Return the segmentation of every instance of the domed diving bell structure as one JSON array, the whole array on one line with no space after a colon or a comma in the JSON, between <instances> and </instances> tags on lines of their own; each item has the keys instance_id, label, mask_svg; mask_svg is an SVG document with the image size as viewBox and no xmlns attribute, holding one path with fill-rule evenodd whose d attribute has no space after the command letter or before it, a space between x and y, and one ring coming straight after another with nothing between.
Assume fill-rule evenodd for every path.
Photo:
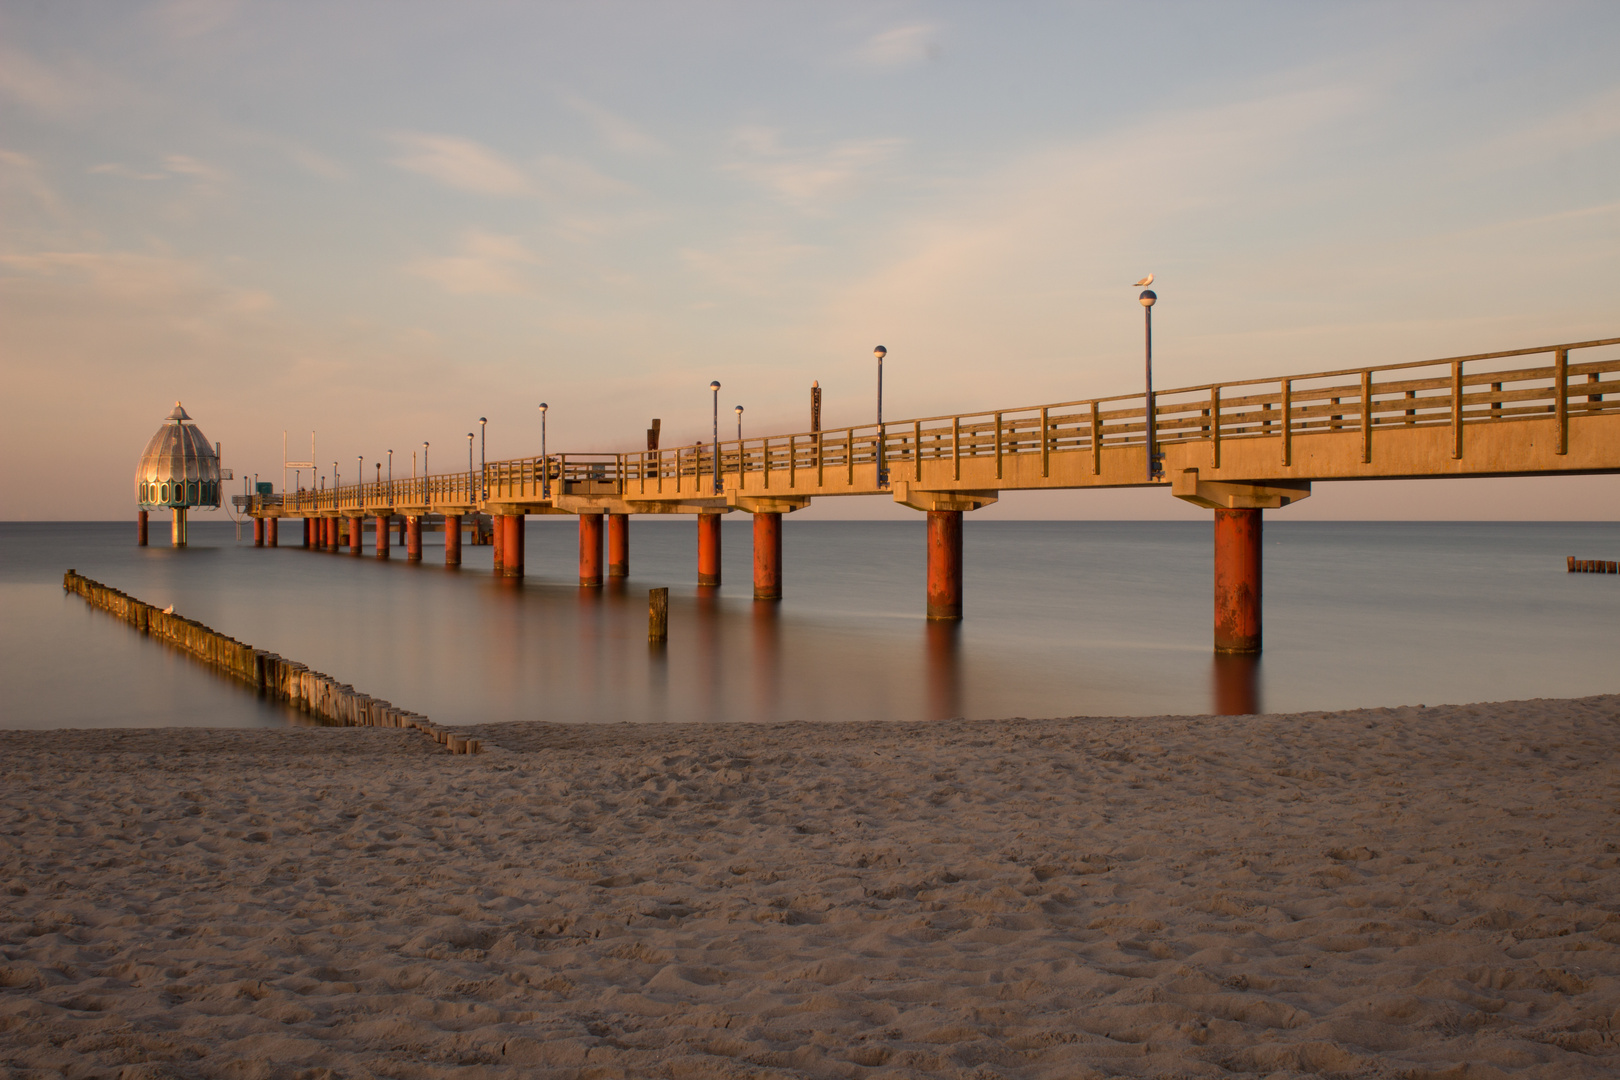
<instances>
[{"instance_id":1,"label":"domed diving bell structure","mask_svg":"<svg viewBox=\"0 0 1620 1080\"><path fill-rule=\"evenodd\" d=\"M136 492L140 508L138 543L145 545L147 513L153 509L170 508L173 514L172 541L175 548L187 545L187 511L194 507L217 509L221 504L221 480L229 477L220 468L218 446L211 445L177 400L165 422L150 439L141 457L135 478Z\"/></svg>"}]
</instances>

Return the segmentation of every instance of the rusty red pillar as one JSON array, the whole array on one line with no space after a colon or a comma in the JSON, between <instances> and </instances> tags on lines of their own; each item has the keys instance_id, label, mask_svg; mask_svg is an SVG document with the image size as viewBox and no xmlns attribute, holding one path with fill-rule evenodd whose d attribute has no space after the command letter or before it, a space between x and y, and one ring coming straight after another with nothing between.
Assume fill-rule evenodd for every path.
<instances>
[{"instance_id":1,"label":"rusty red pillar","mask_svg":"<svg viewBox=\"0 0 1620 1080\"><path fill-rule=\"evenodd\" d=\"M758 512L753 517L754 595L754 600L780 600L782 596L782 551L781 530L782 514L778 512Z\"/></svg>"},{"instance_id":2,"label":"rusty red pillar","mask_svg":"<svg viewBox=\"0 0 1620 1080\"><path fill-rule=\"evenodd\" d=\"M584 587L597 587L603 584L602 562L603 548L603 514L579 514L578 518L579 538L579 586Z\"/></svg>"},{"instance_id":3,"label":"rusty red pillar","mask_svg":"<svg viewBox=\"0 0 1620 1080\"><path fill-rule=\"evenodd\" d=\"M149 512L145 510L139 510L137 517L137 546L148 546L149 520ZM255 536L257 544L261 533L261 519L255 519Z\"/></svg>"},{"instance_id":4,"label":"rusty red pillar","mask_svg":"<svg viewBox=\"0 0 1620 1080\"><path fill-rule=\"evenodd\" d=\"M340 530L339 518L335 516L324 518L326 535L326 550L334 553L339 550Z\"/></svg>"},{"instance_id":5,"label":"rusty red pillar","mask_svg":"<svg viewBox=\"0 0 1620 1080\"><path fill-rule=\"evenodd\" d=\"M505 538L502 547L502 575L508 577L520 578L524 576L525 534L526 515L519 513L505 515Z\"/></svg>"},{"instance_id":6,"label":"rusty red pillar","mask_svg":"<svg viewBox=\"0 0 1620 1080\"><path fill-rule=\"evenodd\" d=\"M363 554L364 517L351 515L349 521L350 554L354 556L359 556Z\"/></svg>"},{"instance_id":7,"label":"rusty red pillar","mask_svg":"<svg viewBox=\"0 0 1620 1080\"><path fill-rule=\"evenodd\" d=\"M445 566L459 566L461 562L461 515L445 514L444 520Z\"/></svg>"},{"instance_id":8,"label":"rusty red pillar","mask_svg":"<svg viewBox=\"0 0 1620 1080\"><path fill-rule=\"evenodd\" d=\"M265 536L265 519L261 517L254 517L253 524L254 546L259 547L264 546ZM141 525L141 542L144 546L145 542L146 524L145 515L143 511Z\"/></svg>"},{"instance_id":9,"label":"rusty red pillar","mask_svg":"<svg viewBox=\"0 0 1620 1080\"><path fill-rule=\"evenodd\" d=\"M933 620L958 620L962 618L963 604L962 510L927 511L927 618Z\"/></svg>"},{"instance_id":10,"label":"rusty red pillar","mask_svg":"<svg viewBox=\"0 0 1620 1080\"><path fill-rule=\"evenodd\" d=\"M378 514L375 519L376 558L385 560L390 557L389 528L389 516Z\"/></svg>"},{"instance_id":11,"label":"rusty red pillar","mask_svg":"<svg viewBox=\"0 0 1620 1080\"><path fill-rule=\"evenodd\" d=\"M1255 653L1261 650L1262 626L1262 511L1258 509L1216 509L1214 528L1214 650L1223 653Z\"/></svg>"},{"instance_id":12,"label":"rusty red pillar","mask_svg":"<svg viewBox=\"0 0 1620 1080\"><path fill-rule=\"evenodd\" d=\"M503 568L503 556L505 544L505 514L492 514L491 542L493 547L492 558L493 570L497 577L501 575Z\"/></svg>"},{"instance_id":13,"label":"rusty red pillar","mask_svg":"<svg viewBox=\"0 0 1620 1080\"><path fill-rule=\"evenodd\" d=\"M608 575L612 577L627 577L629 572L629 514L612 513L607 515Z\"/></svg>"},{"instance_id":14,"label":"rusty red pillar","mask_svg":"<svg viewBox=\"0 0 1620 1080\"><path fill-rule=\"evenodd\" d=\"M408 515L406 519L407 539L407 561L420 561L422 557L422 542L421 529L422 519L420 515Z\"/></svg>"},{"instance_id":15,"label":"rusty red pillar","mask_svg":"<svg viewBox=\"0 0 1620 1080\"><path fill-rule=\"evenodd\" d=\"M703 586L719 586L721 582L721 515L717 513L699 513L698 518L698 585Z\"/></svg>"},{"instance_id":16,"label":"rusty red pillar","mask_svg":"<svg viewBox=\"0 0 1620 1080\"><path fill-rule=\"evenodd\" d=\"M266 520L266 541L269 547L278 547L279 519L275 517L271 517Z\"/></svg>"}]
</instances>

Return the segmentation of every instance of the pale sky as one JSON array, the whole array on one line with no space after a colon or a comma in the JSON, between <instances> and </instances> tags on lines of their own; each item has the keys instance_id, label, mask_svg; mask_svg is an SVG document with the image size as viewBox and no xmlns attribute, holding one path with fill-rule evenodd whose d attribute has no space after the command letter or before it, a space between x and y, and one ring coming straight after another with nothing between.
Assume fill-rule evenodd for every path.
<instances>
[{"instance_id":1,"label":"pale sky","mask_svg":"<svg viewBox=\"0 0 1620 1080\"><path fill-rule=\"evenodd\" d=\"M427 439L436 472L465 459L465 434L487 415L491 457L539 452L538 401L548 401L550 450L634 450L655 415L670 446L708 432L711 378L722 381L722 411L744 404L748 433L805 429L810 381L825 387L828 426L871 420L874 344L886 345L885 415L894 418L1060 401L1139 389L1141 314L1130 282L1155 272L1155 372L1163 387L1620 335L1620 3L408 3L0 2L0 365L7 397L0 517L122 519L135 513L131 478L141 448L179 397L236 471L279 481L282 430L346 479L393 448L396 477ZM1291 517L1620 519L1620 482L1609 478L1320 485ZM1198 517L1162 491L1013 497L981 514L1034 517ZM910 515L874 500L822 500L813 516Z\"/></svg>"}]
</instances>

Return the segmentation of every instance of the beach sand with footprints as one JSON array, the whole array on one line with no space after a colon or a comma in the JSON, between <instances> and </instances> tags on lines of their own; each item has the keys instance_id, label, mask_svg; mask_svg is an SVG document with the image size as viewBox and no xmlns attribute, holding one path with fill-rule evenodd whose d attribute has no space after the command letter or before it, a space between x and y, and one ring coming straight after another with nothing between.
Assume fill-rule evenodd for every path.
<instances>
[{"instance_id":1,"label":"beach sand with footprints","mask_svg":"<svg viewBox=\"0 0 1620 1080\"><path fill-rule=\"evenodd\" d=\"M415 733L385 728L0 732L0 1077L1013 1077L1168 1076L1613 1077L1620 1068L1620 697L1280 716L755 726L483 725L487 753L453 757Z\"/></svg>"}]
</instances>

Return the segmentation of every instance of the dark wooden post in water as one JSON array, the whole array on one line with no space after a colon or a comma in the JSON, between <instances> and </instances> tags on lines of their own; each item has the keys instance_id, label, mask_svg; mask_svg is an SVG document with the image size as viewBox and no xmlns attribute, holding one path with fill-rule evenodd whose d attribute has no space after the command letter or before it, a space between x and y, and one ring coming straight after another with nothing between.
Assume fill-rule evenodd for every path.
<instances>
[{"instance_id":1,"label":"dark wooden post in water","mask_svg":"<svg viewBox=\"0 0 1620 1080\"><path fill-rule=\"evenodd\" d=\"M461 562L461 543L462 519L461 515L445 514L444 521L445 566L459 566Z\"/></svg>"},{"instance_id":2,"label":"dark wooden post in water","mask_svg":"<svg viewBox=\"0 0 1620 1080\"><path fill-rule=\"evenodd\" d=\"M266 542L268 546L273 548L279 546L278 532L279 518L275 517L266 518Z\"/></svg>"},{"instance_id":3,"label":"dark wooden post in water","mask_svg":"<svg viewBox=\"0 0 1620 1080\"><path fill-rule=\"evenodd\" d=\"M1215 650L1219 653L1258 653L1262 648L1262 509L1216 509L1214 525L1214 612Z\"/></svg>"},{"instance_id":4,"label":"dark wooden post in water","mask_svg":"<svg viewBox=\"0 0 1620 1080\"><path fill-rule=\"evenodd\" d=\"M931 620L961 620L963 611L962 510L929 510L927 514L927 618Z\"/></svg>"},{"instance_id":5,"label":"dark wooden post in water","mask_svg":"<svg viewBox=\"0 0 1620 1080\"><path fill-rule=\"evenodd\" d=\"M390 547L389 534L390 520L388 515L378 514L375 519L375 558L386 560L390 557Z\"/></svg>"},{"instance_id":6,"label":"dark wooden post in water","mask_svg":"<svg viewBox=\"0 0 1620 1080\"><path fill-rule=\"evenodd\" d=\"M662 643L668 640L668 599L669 591L666 587L649 590L649 641L653 643Z\"/></svg>"},{"instance_id":7,"label":"dark wooden post in water","mask_svg":"<svg viewBox=\"0 0 1620 1080\"><path fill-rule=\"evenodd\" d=\"M422 557L422 539L421 528L422 520L421 515L412 514L406 517L407 540L407 561L420 561Z\"/></svg>"},{"instance_id":8,"label":"dark wooden post in water","mask_svg":"<svg viewBox=\"0 0 1620 1080\"><path fill-rule=\"evenodd\" d=\"M753 514L754 584L754 600L780 600L782 596L782 544L781 533L782 513L761 511Z\"/></svg>"},{"instance_id":9,"label":"dark wooden post in water","mask_svg":"<svg viewBox=\"0 0 1620 1080\"><path fill-rule=\"evenodd\" d=\"M699 513L698 518L698 585L703 586L719 586L721 582L721 515L717 513Z\"/></svg>"},{"instance_id":10,"label":"dark wooden post in water","mask_svg":"<svg viewBox=\"0 0 1620 1080\"><path fill-rule=\"evenodd\" d=\"M578 583L581 587L597 587L603 585L603 513L580 513L578 517L578 554L579 558Z\"/></svg>"},{"instance_id":11,"label":"dark wooden post in water","mask_svg":"<svg viewBox=\"0 0 1620 1080\"><path fill-rule=\"evenodd\" d=\"M525 532L526 516L521 513L505 515L505 535L501 550L502 554L502 576L512 578L523 578L525 571Z\"/></svg>"},{"instance_id":12,"label":"dark wooden post in water","mask_svg":"<svg viewBox=\"0 0 1620 1080\"><path fill-rule=\"evenodd\" d=\"M364 517L352 515L349 518L349 548L352 556L359 556L363 554Z\"/></svg>"},{"instance_id":13,"label":"dark wooden post in water","mask_svg":"<svg viewBox=\"0 0 1620 1080\"><path fill-rule=\"evenodd\" d=\"M629 573L629 528L630 518L628 514L612 513L607 515L608 576L613 577L627 577Z\"/></svg>"},{"instance_id":14,"label":"dark wooden post in water","mask_svg":"<svg viewBox=\"0 0 1620 1080\"><path fill-rule=\"evenodd\" d=\"M140 510L137 517L137 546L148 546L149 512L145 510ZM259 519L255 519L256 526L255 533L256 542L260 539Z\"/></svg>"}]
</instances>

